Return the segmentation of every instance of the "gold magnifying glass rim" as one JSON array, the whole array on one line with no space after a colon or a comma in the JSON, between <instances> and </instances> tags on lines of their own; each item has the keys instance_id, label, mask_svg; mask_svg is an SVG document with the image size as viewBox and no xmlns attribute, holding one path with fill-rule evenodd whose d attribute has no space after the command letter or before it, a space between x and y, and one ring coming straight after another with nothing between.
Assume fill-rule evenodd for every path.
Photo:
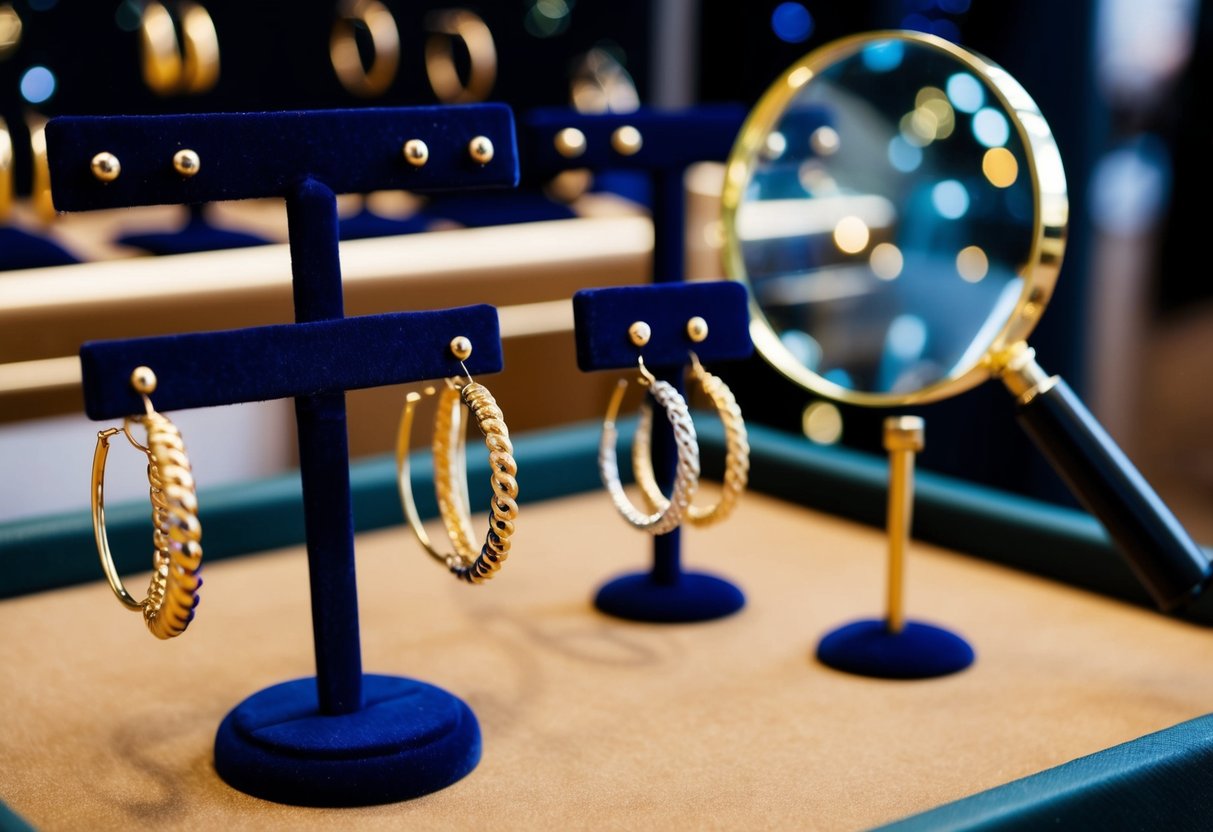
<instances>
[{"instance_id":1,"label":"gold magnifying glass rim","mask_svg":"<svg viewBox=\"0 0 1213 832\"><path fill-rule=\"evenodd\" d=\"M1037 324L1053 292L1062 261L1068 218L1068 198L1060 154L1041 111L1021 85L998 65L945 39L915 31L881 30L841 38L817 48L789 67L766 92L747 117L726 163L722 203L724 233L724 267L728 278L747 284L751 314L750 331L753 342L765 359L787 378L817 394L849 404L884 407L918 404L944 399L976 386L1000 370L1005 356L1024 341ZM818 73L874 42L898 41L925 46L951 57L984 81L984 88L997 100L1023 145L1033 196L1033 231L1028 257L1018 272L1024 285L1013 311L981 357L970 367L958 368L942 380L908 393L880 393L852 390L825 379L801 364L785 346L758 303L747 275L735 221L761 149L789 103Z\"/></svg>"}]
</instances>

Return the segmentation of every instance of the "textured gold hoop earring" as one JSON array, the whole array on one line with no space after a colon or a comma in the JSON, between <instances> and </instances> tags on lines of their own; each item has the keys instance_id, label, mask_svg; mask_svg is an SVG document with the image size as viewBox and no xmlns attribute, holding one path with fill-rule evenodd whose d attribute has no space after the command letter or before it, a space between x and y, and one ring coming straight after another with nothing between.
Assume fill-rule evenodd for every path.
<instances>
[{"instance_id":1,"label":"textured gold hoop earring","mask_svg":"<svg viewBox=\"0 0 1213 832\"><path fill-rule=\"evenodd\" d=\"M628 382L621 378L611 399L604 421L598 459L601 478L616 508L626 521L635 527L656 535L668 533L680 525L697 489L700 470L699 452L696 434L685 400L672 385L655 378L646 368L641 357L639 361L640 382L664 410L674 432L677 460L675 478L670 499L662 498L662 505L651 512L640 511L628 500L619 476L616 447L618 438L616 419Z\"/></svg>"},{"instance_id":2,"label":"textured gold hoop earring","mask_svg":"<svg viewBox=\"0 0 1213 832\"><path fill-rule=\"evenodd\" d=\"M452 553L442 553L432 544L421 521L412 490L409 450L416 406L424 397L436 394L434 387L407 394L398 433L396 451L398 487L405 516L411 529L425 550L460 579L479 585L492 578L507 558L518 512L517 464L502 411L489 391L467 375L467 381L449 379L439 394L433 441L434 482L440 516L453 549ZM470 516L466 466L466 438L462 416L462 406L467 406L484 438L489 454L491 486L489 528L478 554L473 541L474 533ZM452 347L458 356L461 351L452 341Z\"/></svg>"},{"instance_id":3,"label":"textured gold hoop earring","mask_svg":"<svg viewBox=\"0 0 1213 832\"><path fill-rule=\"evenodd\" d=\"M723 381L703 368L697 356L692 351L692 374L714 406L724 427L726 448L725 470L721 495L717 502L709 506L689 505L686 518L691 525L704 526L723 520L731 514L747 485L750 464L748 437L741 411L732 392ZM646 402L642 407L633 447L632 461L634 476L650 508L660 510L667 502L657 485L652 465L650 441L653 412Z\"/></svg>"},{"instance_id":4,"label":"textured gold hoop earring","mask_svg":"<svg viewBox=\"0 0 1213 832\"><path fill-rule=\"evenodd\" d=\"M95 539L103 570L116 597L128 609L142 612L150 633L165 640L180 635L193 619L201 583L199 573L202 557L201 534L194 480L180 432L167 417L155 411L148 397L156 388L156 376L148 367L139 367L132 373L131 384L143 397L146 414L128 417L121 428L111 428L99 432L93 461L91 502ZM147 597L139 602L127 591L117 571L106 534L104 508L104 478L110 438L120 433L124 434L130 443L147 456L153 527L153 571ZM132 423L143 424L147 432L147 446L139 444L131 434Z\"/></svg>"}]
</instances>

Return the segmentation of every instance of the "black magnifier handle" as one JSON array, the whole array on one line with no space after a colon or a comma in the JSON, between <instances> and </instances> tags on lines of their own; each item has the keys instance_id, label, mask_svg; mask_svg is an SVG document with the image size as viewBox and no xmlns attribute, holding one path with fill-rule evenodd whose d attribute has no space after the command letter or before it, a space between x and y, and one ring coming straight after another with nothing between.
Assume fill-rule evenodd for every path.
<instances>
[{"instance_id":1,"label":"black magnifier handle","mask_svg":"<svg viewBox=\"0 0 1213 832\"><path fill-rule=\"evenodd\" d=\"M1213 572L1210 560L1069 386L1057 376L1047 376L1035 362L1030 350L1023 351L1003 375L1004 382L1018 396L1018 420L1084 506L1102 522L1140 580L1161 609L1172 610L1200 591Z\"/></svg>"}]
</instances>

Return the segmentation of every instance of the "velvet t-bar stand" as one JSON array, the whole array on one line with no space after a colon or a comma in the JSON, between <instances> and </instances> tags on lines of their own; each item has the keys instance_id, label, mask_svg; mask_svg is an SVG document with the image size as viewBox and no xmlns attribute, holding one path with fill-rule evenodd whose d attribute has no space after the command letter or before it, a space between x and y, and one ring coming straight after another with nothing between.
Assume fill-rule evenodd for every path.
<instances>
[{"instance_id":1,"label":"velvet t-bar stand","mask_svg":"<svg viewBox=\"0 0 1213 832\"><path fill-rule=\"evenodd\" d=\"M745 108L733 105L713 105L666 111L645 108L629 113L583 114L569 108L540 108L527 113L522 126L524 165L528 175L552 175L571 169L642 171L651 182L654 237L653 282L668 285L669 291L651 292L642 287L581 292L574 298L580 368L585 371L634 367L639 351L627 340L628 325L641 318L652 326L653 340L643 351L647 366L684 396L683 367L687 362L686 319L699 314L709 322L711 344L693 345L703 361L709 353L719 359L742 358L750 353L744 290L713 288L681 292L676 285L685 280L685 173L689 164L726 159L745 117ZM743 592L725 579L681 570L681 531L677 529L654 538L652 572L621 576L607 583L596 593L595 604L601 610L617 617L651 622L684 622L708 620L731 614L745 605ZM674 479L677 455L673 430L665 419L653 420L652 448L656 481L667 491Z\"/></svg>"},{"instance_id":2,"label":"velvet t-bar stand","mask_svg":"<svg viewBox=\"0 0 1213 832\"><path fill-rule=\"evenodd\" d=\"M47 127L56 207L75 210L277 196L287 202L296 324L87 344L81 350L87 415L96 420L140 413L142 403L127 381L136 365L151 366L160 381L151 399L159 411L295 397L315 645L317 676L278 684L250 696L223 719L216 737L215 764L220 777L244 792L275 801L304 805L353 806L401 800L441 789L471 772L481 757L480 727L468 706L445 690L408 678L363 673L361 665L345 403L345 390L457 375L464 371L449 349L452 338L465 335L474 346L466 370L477 375L498 372L502 361L496 311L490 306L345 318L338 256L336 194L387 189L430 191L513 186L518 175L512 115L504 105L162 117L60 118ZM178 153L193 151L183 173Z\"/></svg>"},{"instance_id":3,"label":"velvet t-bar stand","mask_svg":"<svg viewBox=\"0 0 1213 832\"><path fill-rule=\"evenodd\" d=\"M590 289L577 292L573 298L578 364L583 371L636 368L640 358L656 378L681 387L684 368L693 350L703 363L747 358L752 352L745 287L741 283L717 281ZM621 575L605 583L596 594L595 605L604 612L625 619L666 623L705 621L732 614L744 605L744 593L729 581L715 575L682 570L680 529L654 537L654 561L651 571ZM656 482L665 494L670 493L677 465L677 448L672 440L659 447L654 440L652 450ZM631 326L640 320L649 325L648 342L639 347L628 337ZM695 342L688 335L688 321L697 317L706 323L707 337ZM660 417L653 420L653 428L662 423L672 435L668 422Z\"/></svg>"}]
</instances>

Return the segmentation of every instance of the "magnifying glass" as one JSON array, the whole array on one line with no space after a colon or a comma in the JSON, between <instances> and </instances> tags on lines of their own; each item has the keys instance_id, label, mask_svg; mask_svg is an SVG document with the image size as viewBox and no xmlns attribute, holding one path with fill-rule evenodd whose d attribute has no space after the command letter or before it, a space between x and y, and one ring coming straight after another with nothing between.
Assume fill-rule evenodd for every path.
<instances>
[{"instance_id":1,"label":"magnifying glass","mask_svg":"<svg viewBox=\"0 0 1213 832\"><path fill-rule=\"evenodd\" d=\"M1100 519L1160 608L1171 609L1203 588L1211 570L1209 560L1064 381L1041 370L1027 341L1052 295L1064 252L1068 207L1062 159L1047 124L1027 92L1002 68L945 40L916 32L885 31L844 38L810 52L770 87L748 117L728 161L723 194L726 269L731 277L749 284L752 339L764 358L789 379L817 394L851 404L886 407L926 403L958 394L992 377L1000 378L1017 400L1019 421L1086 507Z\"/></svg>"}]
</instances>

